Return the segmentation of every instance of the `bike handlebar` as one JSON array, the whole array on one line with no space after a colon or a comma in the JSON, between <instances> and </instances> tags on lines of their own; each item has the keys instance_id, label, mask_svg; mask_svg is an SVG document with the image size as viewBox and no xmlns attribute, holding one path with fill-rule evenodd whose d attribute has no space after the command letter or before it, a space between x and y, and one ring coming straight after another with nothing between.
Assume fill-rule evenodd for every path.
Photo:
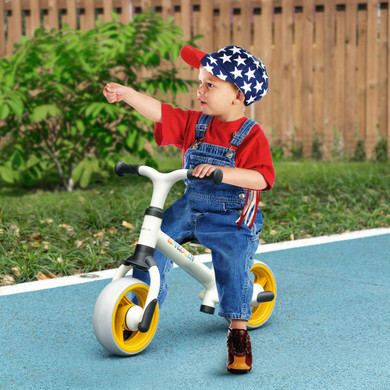
<instances>
[{"instance_id":1,"label":"bike handlebar","mask_svg":"<svg viewBox=\"0 0 390 390\"><path fill-rule=\"evenodd\" d=\"M143 166L141 165L127 164L122 161L118 161L115 166L115 172L117 176L123 176L128 174L133 175L140 175L139 168ZM223 179L223 174L222 169L218 168L209 175L202 178L197 177L193 175L193 169L187 169L187 180L201 180L212 181L216 184L220 184Z\"/></svg>"},{"instance_id":2,"label":"bike handlebar","mask_svg":"<svg viewBox=\"0 0 390 390\"><path fill-rule=\"evenodd\" d=\"M123 176L127 174L135 175L139 175L139 168L141 165L128 164L124 163L126 162L120 161L118 162L117 162L114 169L117 176Z\"/></svg>"},{"instance_id":3,"label":"bike handlebar","mask_svg":"<svg viewBox=\"0 0 390 390\"><path fill-rule=\"evenodd\" d=\"M190 180L201 180L212 181L216 184L220 184L222 182L223 178L223 173L221 169L219 168L218 168L209 175L202 178L197 177L192 175L194 169L188 169L187 174L187 178Z\"/></svg>"}]
</instances>

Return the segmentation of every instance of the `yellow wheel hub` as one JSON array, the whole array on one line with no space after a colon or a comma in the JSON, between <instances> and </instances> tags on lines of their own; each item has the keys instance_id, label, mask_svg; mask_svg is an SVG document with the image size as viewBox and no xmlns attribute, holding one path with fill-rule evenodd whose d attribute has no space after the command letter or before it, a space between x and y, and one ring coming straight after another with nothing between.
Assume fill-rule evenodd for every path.
<instances>
[{"instance_id":1,"label":"yellow wheel hub","mask_svg":"<svg viewBox=\"0 0 390 390\"><path fill-rule=\"evenodd\" d=\"M265 264L261 263L256 263L252 266L251 271L254 275L254 283L260 284L263 287L264 291L272 291L275 296L274 300L270 302L266 302L262 303L258 306L254 306L252 310L252 314L250 319L247 323L248 327L256 328L264 324L271 314L273 310L275 304L276 296L276 283L273 275L271 271Z\"/></svg>"},{"instance_id":2,"label":"yellow wheel hub","mask_svg":"<svg viewBox=\"0 0 390 390\"><path fill-rule=\"evenodd\" d=\"M116 303L112 318L112 329L115 340L118 346L124 351L131 354L137 353L146 347L154 336L158 323L159 312L158 305L156 306L152 321L149 329L147 332L143 333L139 331L127 332L129 330L126 325L125 321L127 312L134 304L131 300L134 293L140 306L144 308L149 288L149 287L143 284L133 284L123 292ZM124 335L125 332L126 337Z\"/></svg>"}]
</instances>

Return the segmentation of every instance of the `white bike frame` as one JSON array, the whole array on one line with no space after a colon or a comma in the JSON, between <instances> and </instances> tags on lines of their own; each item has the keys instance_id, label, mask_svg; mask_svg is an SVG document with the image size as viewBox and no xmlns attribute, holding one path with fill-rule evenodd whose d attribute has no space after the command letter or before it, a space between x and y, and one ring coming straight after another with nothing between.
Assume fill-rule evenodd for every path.
<instances>
[{"instance_id":1,"label":"white bike frame","mask_svg":"<svg viewBox=\"0 0 390 390\"><path fill-rule=\"evenodd\" d=\"M149 247L156 248L161 251L164 255L198 281L205 289L200 294L202 301L202 305L201 310L210 313L214 312L215 305L219 302L215 279L214 270L201 262L197 257L193 255L170 237L161 231L161 218L151 215L145 215L140 234L138 244ZM187 177L188 169L182 169L176 170L169 173L161 173L150 167L140 165L138 168L138 175L150 178L153 183L153 195L149 206L153 208L163 209L168 194L172 186L177 182L189 178ZM160 275L157 266L154 265L148 269L151 278L150 286L146 302L144 307L146 308L150 302L157 299L160 287ZM134 267L131 265L124 265L122 264L115 273L113 280L122 278ZM255 306L259 305L257 298L259 293L265 291L260 284L254 284L254 288L251 305Z\"/></svg>"}]
</instances>

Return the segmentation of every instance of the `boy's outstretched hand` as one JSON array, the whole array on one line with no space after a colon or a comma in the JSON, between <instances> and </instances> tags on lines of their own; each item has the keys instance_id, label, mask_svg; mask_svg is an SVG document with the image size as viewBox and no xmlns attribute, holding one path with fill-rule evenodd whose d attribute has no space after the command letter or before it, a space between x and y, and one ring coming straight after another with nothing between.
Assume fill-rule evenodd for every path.
<instances>
[{"instance_id":1,"label":"boy's outstretched hand","mask_svg":"<svg viewBox=\"0 0 390 390\"><path fill-rule=\"evenodd\" d=\"M135 109L144 116L149 119L153 121L158 123L162 123L162 111L161 102L153 98L138 92L133 89L134 88L124 86L118 83L110 82L104 87L103 92L109 103L124 101L129 105Z\"/></svg>"},{"instance_id":2,"label":"boy's outstretched hand","mask_svg":"<svg viewBox=\"0 0 390 390\"><path fill-rule=\"evenodd\" d=\"M128 88L117 83L112 82L107 84L104 88L103 93L104 95L107 99L109 103L119 102L123 100L124 100L126 93Z\"/></svg>"}]
</instances>

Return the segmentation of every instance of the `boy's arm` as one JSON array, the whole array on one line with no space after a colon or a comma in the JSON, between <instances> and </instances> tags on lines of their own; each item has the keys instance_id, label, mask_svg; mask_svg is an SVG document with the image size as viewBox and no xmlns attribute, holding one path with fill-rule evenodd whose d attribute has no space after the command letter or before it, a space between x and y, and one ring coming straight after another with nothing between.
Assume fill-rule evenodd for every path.
<instances>
[{"instance_id":1,"label":"boy's arm","mask_svg":"<svg viewBox=\"0 0 390 390\"><path fill-rule=\"evenodd\" d=\"M237 168L217 166L206 164L199 164L194 170L193 175L202 178L210 174L216 169L219 168L223 171L223 183L255 190L262 190L268 187L268 184L263 175L259 172L251 169Z\"/></svg>"},{"instance_id":2,"label":"boy's arm","mask_svg":"<svg viewBox=\"0 0 390 390\"><path fill-rule=\"evenodd\" d=\"M129 87L126 87L116 83L108 83L105 87L103 91L104 95L110 103L124 101L144 116L149 119L153 121L158 123L162 123L162 115L161 102L151 97L138 92L133 89Z\"/></svg>"}]
</instances>

